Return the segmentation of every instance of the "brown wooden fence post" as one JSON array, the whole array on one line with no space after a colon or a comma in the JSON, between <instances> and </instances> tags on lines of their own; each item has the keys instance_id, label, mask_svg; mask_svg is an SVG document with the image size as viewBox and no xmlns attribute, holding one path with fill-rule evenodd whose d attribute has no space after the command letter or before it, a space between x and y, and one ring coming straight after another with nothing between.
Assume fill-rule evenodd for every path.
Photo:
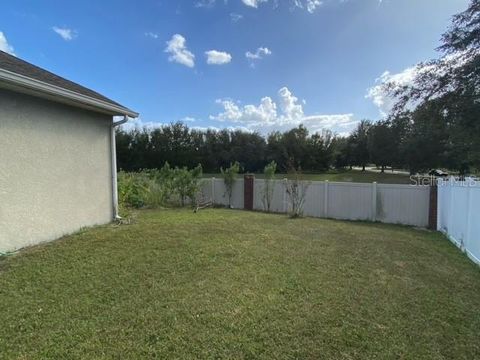
<instances>
[{"instance_id":1,"label":"brown wooden fence post","mask_svg":"<svg viewBox=\"0 0 480 360\"><path fill-rule=\"evenodd\" d=\"M430 187L430 192L429 213L429 219L428 217L429 225L429 229L433 230L437 230L437 226L438 206L438 187L436 181L434 181Z\"/></svg>"},{"instance_id":2,"label":"brown wooden fence post","mask_svg":"<svg viewBox=\"0 0 480 360\"><path fill-rule=\"evenodd\" d=\"M247 210L253 210L254 194L254 182L255 178L254 175L253 175L248 174L244 176L244 209Z\"/></svg>"}]
</instances>

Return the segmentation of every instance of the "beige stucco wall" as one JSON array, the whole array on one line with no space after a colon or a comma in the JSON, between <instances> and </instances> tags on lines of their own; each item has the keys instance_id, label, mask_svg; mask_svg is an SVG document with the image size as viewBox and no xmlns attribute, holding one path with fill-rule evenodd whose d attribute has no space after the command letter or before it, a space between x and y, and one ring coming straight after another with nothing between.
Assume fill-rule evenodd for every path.
<instances>
[{"instance_id":1,"label":"beige stucco wall","mask_svg":"<svg viewBox=\"0 0 480 360\"><path fill-rule=\"evenodd\" d=\"M112 117L0 89L0 252L8 251L45 241L52 240L76 231L83 227L107 223L112 220L112 190L111 181L110 126Z\"/></svg>"}]
</instances>

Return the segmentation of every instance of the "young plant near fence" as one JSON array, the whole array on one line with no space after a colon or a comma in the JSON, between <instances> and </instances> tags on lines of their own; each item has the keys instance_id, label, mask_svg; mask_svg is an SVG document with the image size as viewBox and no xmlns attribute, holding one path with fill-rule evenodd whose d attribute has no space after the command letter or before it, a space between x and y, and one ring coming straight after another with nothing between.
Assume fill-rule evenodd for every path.
<instances>
[{"instance_id":1,"label":"young plant near fence","mask_svg":"<svg viewBox=\"0 0 480 360\"><path fill-rule=\"evenodd\" d=\"M232 200L233 188L237 178L237 176L240 170L240 164L237 162L232 163L234 164L231 163L229 168L225 169L221 168L221 172L224 182L226 189L226 194L228 198L228 207L232 208Z\"/></svg>"},{"instance_id":2,"label":"young plant near fence","mask_svg":"<svg viewBox=\"0 0 480 360\"><path fill-rule=\"evenodd\" d=\"M196 207L196 195L200 190L200 184L202 176L202 166L198 165L195 169L189 170L185 167L181 168L176 167L173 171L173 189L178 195L180 199L181 206L185 206L187 198L191 201L192 206Z\"/></svg>"},{"instance_id":3,"label":"young plant near fence","mask_svg":"<svg viewBox=\"0 0 480 360\"><path fill-rule=\"evenodd\" d=\"M276 162L273 161L264 167L264 187L262 193L262 203L265 211L270 212L274 191L275 183L274 183L277 166Z\"/></svg>"},{"instance_id":4,"label":"young plant near fence","mask_svg":"<svg viewBox=\"0 0 480 360\"><path fill-rule=\"evenodd\" d=\"M288 211L291 218L297 218L303 216L303 211L307 192L310 182L304 180L302 174L300 167L298 169L292 166L289 171L289 177L285 184L289 207Z\"/></svg>"},{"instance_id":5,"label":"young plant near fence","mask_svg":"<svg viewBox=\"0 0 480 360\"><path fill-rule=\"evenodd\" d=\"M120 203L120 206L135 208L139 208L145 206L145 200L149 192L148 177L143 173L129 173L121 171L118 174L118 191Z\"/></svg>"}]
</instances>

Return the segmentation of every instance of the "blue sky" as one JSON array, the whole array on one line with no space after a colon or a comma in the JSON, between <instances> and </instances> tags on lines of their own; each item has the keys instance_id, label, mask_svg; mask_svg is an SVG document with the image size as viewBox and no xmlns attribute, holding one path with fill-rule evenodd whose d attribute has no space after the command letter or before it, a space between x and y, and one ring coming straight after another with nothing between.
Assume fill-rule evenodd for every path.
<instances>
[{"instance_id":1,"label":"blue sky","mask_svg":"<svg viewBox=\"0 0 480 360\"><path fill-rule=\"evenodd\" d=\"M341 134L349 132L361 118L379 119L389 106L388 99L378 90L379 78L409 81L413 64L437 56L434 50L452 15L466 8L469 0L223 0L61 1L5 0L0 15L0 48L7 49L26 60L97 91L141 113L138 123L149 125L184 120L191 127L238 127L267 133L273 130L284 130L304 122L311 131L327 128Z\"/></svg>"}]
</instances>

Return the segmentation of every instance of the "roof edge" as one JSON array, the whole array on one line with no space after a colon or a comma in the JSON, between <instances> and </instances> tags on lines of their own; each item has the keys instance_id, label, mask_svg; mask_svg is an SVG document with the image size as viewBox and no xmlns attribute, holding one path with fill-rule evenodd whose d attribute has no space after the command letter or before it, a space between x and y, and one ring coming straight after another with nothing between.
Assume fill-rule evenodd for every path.
<instances>
[{"instance_id":1,"label":"roof edge","mask_svg":"<svg viewBox=\"0 0 480 360\"><path fill-rule=\"evenodd\" d=\"M125 107L116 105L85 95L54 85L38 80L3 69L0 69L0 81L5 81L37 92L60 97L67 99L76 103L80 103L109 113L112 115L126 115L133 118L137 118L140 114Z\"/></svg>"}]
</instances>

